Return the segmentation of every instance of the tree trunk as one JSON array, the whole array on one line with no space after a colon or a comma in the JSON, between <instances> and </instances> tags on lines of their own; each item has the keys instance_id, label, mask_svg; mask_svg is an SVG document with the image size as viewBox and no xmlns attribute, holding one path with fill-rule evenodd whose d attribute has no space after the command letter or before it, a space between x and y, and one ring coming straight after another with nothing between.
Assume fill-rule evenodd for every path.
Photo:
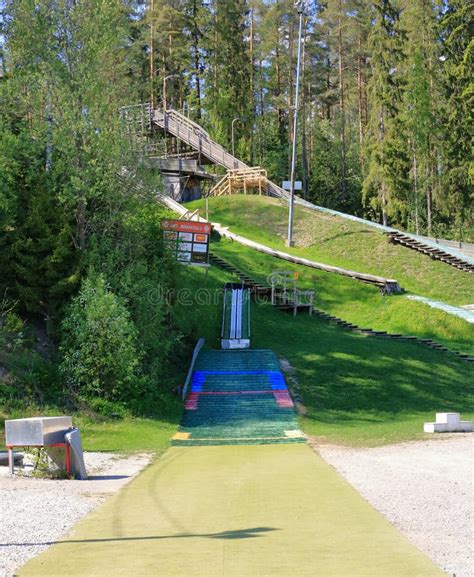
<instances>
[{"instance_id":1,"label":"tree trunk","mask_svg":"<svg viewBox=\"0 0 474 577\"><path fill-rule=\"evenodd\" d=\"M415 224L416 234L420 234L419 225L419 219L418 196L418 183L417 160L416 151L413 147L413 173L414 189L415 211Z\"/></svg>"},{"instance_id":2,"label":"tree trunk","mask_svg":"<svg viewBox=\"0 0 474 577\"><path fill-rule=\"evenodd\" d=\"M254 14L252 6L250 9L250 93L252 116L251 121L252 125L252 129L250 131L250 163L253 167L254 161L254 131L253 129L255 112L254 99Z\"/></svg>"},{"instance_id":3,"label":"tree trunk","mask_svg":"<svg viewBox=\"0 0 474 577\"><path fill-rule=\"evenodd\" d=\"M308 97L306 83L306 73L307 69L306 62L306 55L307 23L305 20L303 43L302 66L302 89L303 95L301 105L301 123L302 145L302 158L303 180L303 195L304 199L308 198L309 179L308 172L307 137L306 139L307 127L307 121L306 104Z\"/></svg>"},{"instance_id":4,"label":"tree trunk","mask_svg":"<svg viewBox=\"0 0 474 577\"><path fill-rule=\"evenodd\" d=\"M280 138L283 138L284 130L284 123L283 112L281 108L280 98L281 96L281 78L280 55L280 49L279 45L280 41L279 36L279 29L277 23L276 40L275 64L276 78L276 101L278 124L278 130Z\"/></svg>"},{"instance_id":5,"label":"tree trunk","mask_svg":"<svg viewBox=\"0 0 474 577\"><path fill-rule=\"evenodd\" d=\"M150 58L149 62L150 68L150 101L152 109L156 108L155 107L155 96L154 92L155 74L155 54L154 31L154 0L150 0L149 10L151 15L150 24Z\"/></svg>"},{"instance_id":6,"label":"tree trunk","mask_svg":"<svg viewBox=\"0 0 474 577\"><path fill-rule=\"evenodd\" d=\"M202 114L201 105L201 75L200 77L201 69L200 65L199 44L199 30L197 25L198 9L197 0L194 0L193 5L193 42L194 60L195 72L196 94L197 103L196 116L198 120L201 119Z\"/></svg>"},{"instance_id":7,"label":"tree trunk","mask_svg":"<svg viewBox=\"0 0 474 577\"><path fill-rule=\"evenodd\" d=\"M338 15L337 19L338 33L338 64L339 86L339 98L340 120L340 140L341 162L341 186L340 190L342 199L346 199L346 148L345 125L344 75L344 60L342 34L342 1L338 0Z\"/></svg>"},{"instance_id":8,"label":"tree trunk","mask_svg":"<svg viewBox=\"0 0 474 577\"><path fill-rule=\"evenodd\" d=\"M380 168L382 172L381 187L381 198L382 218L382 222L384 226L388 226L388 222L386 210L387 200L387 193L385 179L383 172L384 172L384 152L385 130L385 121L384 110L383 105L380 110L380 125L379 130L380 136L381 158Z\"/></svg>"}]
</instances>

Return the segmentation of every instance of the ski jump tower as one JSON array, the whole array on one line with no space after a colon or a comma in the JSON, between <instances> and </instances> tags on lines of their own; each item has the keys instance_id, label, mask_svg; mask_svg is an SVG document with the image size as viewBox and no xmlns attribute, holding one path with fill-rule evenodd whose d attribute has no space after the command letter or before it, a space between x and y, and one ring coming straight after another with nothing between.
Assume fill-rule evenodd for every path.
<instances>
[{"instance_id":1,"label":"ski jump tower","mask_svg":"<svg viewBox=\"0 0 474 577\"><path fill-rule=\"evenodd\" d=\"M143 151L160 170L164 178L170 196L179 202L190 200L201 196L200 185L205 181L211 183L207 195L216 196L235 192L267 194L288 199L288 193L267 178L267 172L260 167L251 167L231 154L222 146L212 139L206 130L188 117L173 109L152 109L148 103L121 108L120 114L125 129L135 146ZM228 172L221 178L207 173L202 167L210 164L222 167ZM162 134L166 137L160 142L153 142L151 137L155 131ZM173 136L173 143L168 147L166 136Z\"/></svg>"}]
</instances>

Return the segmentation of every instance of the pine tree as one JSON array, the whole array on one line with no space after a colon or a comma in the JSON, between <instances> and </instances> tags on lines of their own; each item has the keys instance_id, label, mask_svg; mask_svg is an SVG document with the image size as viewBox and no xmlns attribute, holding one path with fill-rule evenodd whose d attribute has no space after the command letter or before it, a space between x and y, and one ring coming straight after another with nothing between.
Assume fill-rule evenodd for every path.
<instances>
[{"instance_id":1,"label":"pine tree","mask_svg":"<svg viewBox=\"0 0 474 577\"><path fill-rule=\"evenodd\" d=\"M471 154L473 143L472 129L474 117L474 85L472 80L474 71L474 42L473 38L474 4L460 0L450 0L448 8L441 21L441 33L443 41L444 73L444 86L446 102L444 141L443 187L445 191L443 202L444 212L456 227L458 239L463 240L463 231L468 223L472 223L474 195L473 191L474 177L474 165Z\"/></svg>"},{"instance_id":2,"label":"pine tree","mask_svg":"<svg viewBox=\"0 0 474 577\"><path fill-rule=\"evenodd\" d=\"M374 2L375 18L369 37L369 44L371 52L371 78L369 84L370 110L370 131L368 137L368 173L365 179L363 188L365 200L369 202L372 209L376 211L381 210L383 224L387 226L389 217L403 221L405 219L408 163L401 116L401 106L403 95L403 82L401 66L403 56L403 35L400 28L399 11L392 0L379 0Z\"/></svg>"},{"instance_id":3,"label":"pine tree","mask_svg":"<svg viewBox=\"0 0 474 577\"><path fill-rule=\"evenodd\" d=\"M406 55L404 63L404 75L407 82L404 97L404 117L407 130L409 152L411 164L412 198L408 201L417 233L419 233L425 219L428 232L431 236L433 216L433 202L434 194L437 189L437 170L436 166L439 162L439 133L440 129L439 122L442 99L440 88L439 44L436 29L437 24L435 7L431 0L414 0L407 3L402 15L402 24L407 32Z\"/></svg>"},{"instance_id":4,"label":"pine tree","mask_svg":"<svg viewBox=\"0 0 474 577\"><path fill-rule=\"evenodd\" d=\"M211 9L212 23L207 35L208 51L208 71L206 81L207 88L205 101L208 114L209 127L216 131L217 137L225 144L229 146L231 142L231 127L234 117L239 119L239 135L236 139L236 150L243 158L248 160L250 156L250 140L248 136L253 124L253 110L252 95L250 89L250 74L251 64L246 44L246 40L248 36L247 2L243 0L221 0L212 2Z\"/></svg>"}]
</instances>

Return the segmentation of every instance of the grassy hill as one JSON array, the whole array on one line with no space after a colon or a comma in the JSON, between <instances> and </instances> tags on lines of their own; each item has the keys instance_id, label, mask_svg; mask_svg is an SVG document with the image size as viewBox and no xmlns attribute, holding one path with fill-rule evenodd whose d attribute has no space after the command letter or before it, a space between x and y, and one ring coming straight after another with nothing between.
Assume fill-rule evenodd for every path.
<instances>
[{"instance_id":1,"label":"grassy hill","mask_svg":"<svg viewBox=\"0 0 474 577\"><path fill-rule=\"evenodd\" d=\"M300 426L307 433L329 441L358 445L375 445L423 437L422 422L432 420L436 411L460 411L464 418L474 418L474 405L470 387L472 380L472 366L457 359L414 343L383 340L350 333L308 315L299 315L296 319L264 303L252 303L252 348L270 348L288 360L295 370L307 412L300 420ZM153 418L141 418L125 415L121 418L109 417L87 410L73 414L74 422L80 427L86 450L161 451L165 449L179 422L182 405L178 397L170 393L173 388L184 381L191 355L191 342L204 335L208 347L218 349L222 314L222 286L233 277L214 266L207 270L182 266L174 293L167 296L173 301L173 316L178 326L185 327L190 339L176 360L176 370L169 374L165 383L156 383L163 391L162 403ZM300 285L317 288L318 306L350 320L374 327L426 335L463 350L472 349L472 333L467 323L401 297L382 297L376 288L336 275L301 267L290 267L300 272ZM288 269L288 264L223 239L213 244L211 249L262 281L274 269ZM41 407L17 403L7 387L1 416L5 418L25 417L29 415L63 413L65 408L47 400ZM239 207L251 212L250 200L241 198L211 199L211 211L231 204L238 215ZM246 229L232 226L233 230L258 239L260 234L271 245L271 234L253 224ZM18 355L1 362L22 367L21 380L35 376L28 367L23 368ZM466 275L446 266L445 274L456 280L451 285L462 294L457 282L463 283ZM389 246L383 236L378 240L391 251L395 249L409 258L420 257L407 250ZM255 199L259 207L282 208L271 200ZM421 257L428 268L440 265ZM219 221L229 223L232 217L224 218L221 211ZM283 246L282 238L274 240L274 246ZM340 264L357 268L351 261Z\"/></svg>"},{"instance_id":2,"label":"grassy hill","mask_svg":"<svg viewBox=\"0 0 474 577\"><path fill-rule=\"evenodd\" d=\"M305 432L328 441L356 445L375 445L426 437L422 429L423 422L433 420L435 411L458 411L466 418L474 418L474 406L472 392L469 385L472 381L472 366L457 359L414 343L385 340L349 333L303 313L296 318L264 303L251 303L251 335L253 348L268 348L289 361L299 382L307 414L300 418L300 425ZM179 304L180 314L188 315L196 327L196 336L205 336L207 347L218 348L219 344L222 296L220 290L225 279L213 266L207 276L203 270L187 267L183 272L187 293L187 304ZM204 307L195 305L208 299Z\"/></svg>"},{"instance_id":3,"label":"grassy hill","mask_svg":"<svg viewBox=\"0 0 474 577\"><path fill-rule=\"evenodd\" d=\"M234 196L209 199L209 219L229 226L235 232L278 249L325 263L397 279L406 292L429 297L456 305L474 303L474 285L471 275L400 246L389 244L386 236L374 229L350 221L297 207L295 225L297 247L290 249L285 246L287 208L277 199L253 196ZM289 269L299 271L298 287L315 289L317 294L317 307L361 326L430 338L444 344L451 349L474 353L474 327L463 320L421 303L407 300L406 295L383 297L376 288L342 276L291 264L223 239L212 244L212 250L262 282L272 271ZM203 201L191 203L192 208L202 207Z\"/></svg>"}]
</instances>

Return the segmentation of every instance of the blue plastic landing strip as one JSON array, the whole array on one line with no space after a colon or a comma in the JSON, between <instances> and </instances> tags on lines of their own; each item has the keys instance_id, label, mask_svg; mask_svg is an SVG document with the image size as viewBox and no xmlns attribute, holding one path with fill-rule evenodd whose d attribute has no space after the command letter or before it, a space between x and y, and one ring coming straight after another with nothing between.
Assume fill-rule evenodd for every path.
<instances>
[{"instance_id":1,"label":"blue plastic landing strip","mask_svg":"<svg viewBox=\"0 0 474 577\"><path fill-rule=\"evenodd\" d=\"M273 370L229 370L196 370L193 376L193 380L196 378L205 377L209 375L263 375L274 376L283 378L281 372Z\"/></svg>"},{"instance_id":2,"label":"blue plastic landing strip","mask_svg":"<svg viewBox=\"0 0 474 577\"><path fill-rule=\"evenodd\" d=\"M248 375L260 375L268 377L269 385L270 383L271 390L287 390L287 386L282 374L278 371L272 370L238 370L234 371L216 370L198 370L194 372L191 388L191 392L196 393L201 393L203 390L207 376L218 375L224 376L228 375L231 376L235 375L239 376Z\"/></svg>"}]
</instances>

